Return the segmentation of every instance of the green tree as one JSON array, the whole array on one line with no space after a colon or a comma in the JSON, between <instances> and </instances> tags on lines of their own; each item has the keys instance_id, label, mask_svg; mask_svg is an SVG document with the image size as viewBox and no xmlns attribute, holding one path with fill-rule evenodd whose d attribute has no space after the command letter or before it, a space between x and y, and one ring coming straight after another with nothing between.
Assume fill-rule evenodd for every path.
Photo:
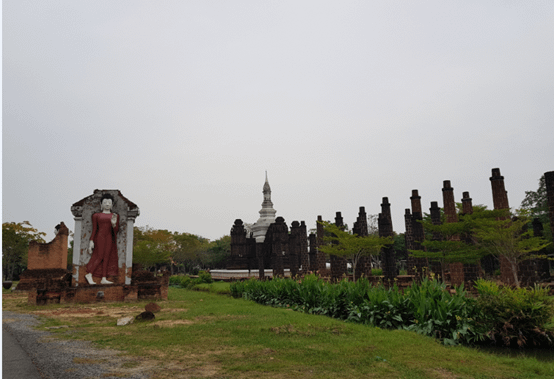
<instances>
[{"instance_id":1,"label":"green tree","mask_svg":"<svg viewBox=\"0 0 554 379\"><path fill-rule=\"evenodd\" d=\"M516 211L515 217L511 217L511 212L507 209L501 210L489 210L477 212L470 216L468 221L471 225L472 231L476 245L483 251L498 257L502 257L509 263L513 276L515 287L520 287L518 275L518 267L519 263L525 260L541 257L533 253L537 253L552 243L543 238L533 236L532 228L528 227L531 221L530 212L524 208Z\"/></svg>"},{"instance_id":2,"label":"green tree","mask_svg":"<svg viewBox=\"0 0 554 379\"><path fill-rule=\"evenodd\" d=\"M319 250L327 254L332 255L339 256L344 258L351 263L354 275L353 279L356 280L355 276L356 268L360 258L366 256L378 255L382 248L393 243L392 237L380 237L375 235L371 235L363 237L358 236L347 229L347 227L339 227L332 223L324 221L323 223L325 232L323 245L319 246Z\"/></svg>"},{"instance_id":3,"label":"green tree","mask_svg":"<svg viewBox=\"0 0 554 379\"><path fill-rule=\"evenodd\" d=\"M394 240L393 247L395 251L395 256L397 260L407 260L408 256L405 241L405 235L404 233L396 234L395 232L393 239Z\"/></svg>"},{"instance_id":4,"label":"green tree","mask_svg":"<svg viewBox=\"0 0 554 379\"><path fill-rule=\"evenodd\" d=\"M29 243L34 240L40 243L45 243L43 238L47 234L36 229L27 221L20 222L22 223L7 222L2 224L2 262L4 277L5 280L12 280L14 272L17 266L26 267L27 265L27 256Z\"/></svg>"},{"instance_id":5,"label":"green tree","mask_svg":"<svg viewBox=\"0 0 554 379\"><path fill-rule=\"evenodd\" d=\"M204 267L215 268L224 268L227 260L230 256L231 250L230 246L231 244L231 239L230 235L226 235L218 239L210 242L207 252L204 264Z\"/></svg>"},{"instance_id":6,"label":"green tree","mask_svg":"<svg viewBox=\"0 0 554 379\"><path fill-rule=\"evenodd\" d=\"M548 213L548 205L547 200L545 176L543 174L539 180L539 186L537 191L525 191L525 197L521 204L521 208L529 211L532 218L538 218L543 226L543 230L544 238L550 242L554 242L554 236L552 234L552 230ZM554 254L554 243L546 248L545 254L549 255Z\"/></svg>"},{"instance_id":7,"label":"green tree","mask_svg":"<svg viewBox=\"0 0 554 379\"><path fill-rule=\"evenodd\" d=\"M537 191L525 191L525 197L521 204L521 208L529 211L531 217L535 217L539 218L541 222L545 223L549 223L548 214L547 198L546 189L545 177L543 174L539 180L539 186Z\"/></svg>"},{"instance_id":8,"label":"green tree","mask_svg":"<svg viewBox=\"0 0 554 379\"><path fill-rule=\"evenodd\" d=\"M145 227L134 227L134 234L133 263L140 264L146 269L150 269L159 264L166 264L170 262L170 258L176 249L176 245L172 233L166 230L157 230L147 226Z\"/></svg>"},{"instance_id":9,"label":"green tree","mask_svg":"<svg viewBox=\"0 0 554 379\"><path fill-rule=\"evenodd\" d=\"M209 240L200 236L189 233L183 233L179 234L175 234L174 239L176 244L176 248L172 258L173 263L179 267L184 267L185 272L190 272L194 266L198 266L202 264L202 256L205 255L208 250Z\"/></svg>"},{"instance_id":10,"label":"green tree","mask_svg":"<svg viewBox=\"0 0 554 379\"><path fill-rule=\"evenodd\" d=\"M441 275L443 280L445 276L444 269L446 264L458 262L465 263L477 263L484 253L481 250L468 240L472 233L473 224L469 222L469 215L458 215L459 221L454 223L448 223L444 222L439 225L434 225L429 217L427 217L420 221L423 225L426 234L428 239L420 243L425 248L421 250L410 250L414 257L419 258L426 258L433 261L439 262L441 266Z\"/></svg>"}]
</instances>

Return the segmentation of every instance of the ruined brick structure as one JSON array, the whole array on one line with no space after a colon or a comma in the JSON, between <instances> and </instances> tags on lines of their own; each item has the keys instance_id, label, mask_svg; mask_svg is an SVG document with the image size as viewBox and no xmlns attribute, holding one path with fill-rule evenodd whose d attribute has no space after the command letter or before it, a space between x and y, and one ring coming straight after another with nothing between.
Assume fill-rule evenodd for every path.
<instances>
[{"instance_id":1,"label":"ruined brick structure","mask_svg":"<svg viewBox=\"0 0 554 379\"><path fill-rule=\"evenodd\" d=\"M430 213L431 221L433 225L438 225L442 224L441 215L441 210L438 206L438 201L432 201L429 209ZM437 273L442 272L442 266L440 262L436 261L429 261L430 269L433 273ZM433 232L432 240L436 241L441 240L442 236L438 232Z\"/></svg>"},{"instance_id":2,"label":"ruined brick structure","mask_svg":"<svg viewBox=\"0 0 554 379\"><path fill-rule=\"evenodd\" d=\"M71 280L67 267L68 241L69 229L61 222L56 236L50 243L39 243L36 241L30 241L28 252L28 261L27 268L20 276L20 281L15 290L30 290L33 288L54 288L58 289L68 286Z\"/></svg>"},{"instance_id":3,"label":"ruined brick structure","mask_svg":"<svg viewBox=\"0 0 554 379\"><path fill-rule=\"evenodd\" d=\"M306 226L304 221L299 222L294 220L291 225L289 239L290 268L291 276L294 276L305 273L309 270L310 262L309 262L307 233Z\"/></svg>"},{"instance_id":4,"label":"ruined brick structure","mask_svg":"<svg viewBox=\"0 0 554 379\"><path fill-rule=\"evenodd\" d=\"M443 183L443 187L442 191L443 195L443 208L445 216L445 223L454 223L458 222L458 217L457 215L453 189L449 180L445 180ZM448 265L450 274L450 280L452 285L458 286L462 284L464 280L463 269L463 263L459 262L453 262ZM452 239L455 240L459 240L459 236L453 236Z\"/></svg>"},{"instance_id":5,"label":"ruined brick structure","mask_svg":"<svg viewBox=\"0 0 554 379\"><path fill-rule=\"evenodd\" d=\"M481 277L481 266L479 262L475 263L463 263L463 280L465 288L470 289L474 287L475 281ZM463 192L462 203L462 214L473 214L473 209L472 200L469 195L469 192L465 191L467 192ZM473 243L470 236L462 236L466 243Z\"/></svg>"},{"instance_id":6,"label":"ruined brick structure","mask_svg":"<svg viewBox=\"0 0 554 379\"><path fill-rule=\"evenodd\" d=\"M496 210L505 209L509 209L508 197L505 188L503 175L501 176L499 167L492 169L492 176L490 177L494 208ZM527 285L535 282L539 279L535 260L524 260L518 266L518 274L520 285ZM513 277L511 266L508 260L502 256L499 257L501 278L502 282L510 285L514 285L515 281Z\"/></svg>"},{"instance_id":7,"label":"ruined brick structure","mask_svg":"<svg viewBox=\"0 0 554 379\"><path fill-rule=\"evenodd\" d=\"M301 221L299 227L297 231L298 241L300 252L300 261L299 259L300 267L300 273L304 274L309 271L310 264L309 257L308 244L307 233L307 229L305 221Z\"/></svg>"},{"instance_id":8,"label":"ruined brick structure","mask_svg":"<svg viewBox=\"0 0 554 379\"><path fill-rule=\"evenodd\" d=\"M271 267L273 270L273 277L284 277L285 275L284 270L286 265L290 267L290 261L288 253L289 249L289 244L288 227L285 222L283 217L277 217L274 222L269 227L265 236L264 246L266 259L268 258L271 263Z\"/></svg>"},{"instance_id":9,"label":"ruined brick structure","mask_svg":"<svg viewBox=\"0 0 554 379\"><path fill-rule=\"evenodd\" d=\"M287 269L292 275L301 274L311 271L326 272L326 255L317 249L323 243L324 229L321 224L322 216L318 216L317 233L306 234L306 226L304 222L293 221L289 229L281 216L269 225L266 236L258 236L255 241L249 242L250 238L243 228L242 221L237 220L232 230L232 250L229 268L245 269L258 268L260 278L264 278L264 269L272 269L275 276L282 276ZM406 229L405 235L406 249L411 250L423 250L422 243L425 237L425 232L421 222L423 214L418 190L412 190L411 209L406 209L404 218ZM458 262L450 264L445 270L449 269L452 284L457 285L464 283L469 289L481 274L481 265ZM492 169L491 183L495 209L505 209L509 206L503 180L499 169ZM408 273L419 279L429 264L429 271L437 273L443 271L439 262L422 258L418 259L408 255ZM452 187L450 181L443 181L444 218L445 222L458 222L458 215ZM380 260L386 282L397 277L397 269L394 248L390 246L381 250ZM379 237L394 236L389 200L384 196L378 220ZM347 273L347 260L341 257L331 256L331 278L342 279ZM368 232L368 221L364 206L360 207L357 219L353 225L352 232L360 236L366 236ZM545 272L541 265L528 261L520 266L520 274L529 281L537 280L536 272ZM545 173L549 199L549 217L554 221L554 172ZM434 201L429 209L432 223L439 226L443 221L438 203ZM358 263L356 274L371 277L371 261L362 258ZM462 206L461 214L473 214L473 207L469 192L464 192L461 200ZM264 187L264 203L270 204L270 193L267 178ZM462 235L453 237L468 243L472 243L471 236ZM336 212L335 225L343 226L341 212ZM432 238L437 241L444 237L439 233L433 233ZM540 233L540 225L536 224L534 233ZM502 277L505 282L510 283L511 277Z\"/></svg>"},{"instance_id":10,"label":"ruined brick structure","mask_svg":"<svg viewBox=\"0 0 554 379\"><path fill-rule=\"evenodd\" d=\"M369 235L368 228L367 215L365 211L365 207L361 206L359 209L358 217L354 223L352 232L360 237L366 237ZM372 276L371 267L371 256L362 256L357 263L355 275L356 278L359 278L363 276L368 277Z\"/></svg>"},{"instance_id":11,"label":"ruined brick structure","mask_svg":"<svg viewBox=\"0 0 554 379\"><path fill-rule=\"evenodd\" d=\"M409 275L413 275L417 278L421 278L425 270L428 266L428 262L426 258L415 258L408 250L424 250L424 248L421 244L425 238L423 226L421 222L423 218L421 203L421 196L419 196L417 189L412 190L411 205L412 210L406 209L405 215L406 233L405 241L408 252L407 270Z\"/></svg>"},{"instance_id":12,"label":"ruined brick structure","mask_svg":"<svg viewBox=\"0 0 554 379\"><path fill-rule=\"evenodd\" d=\"M388 197L383 197L381 207L381 213L379 213L378 219L379 237L391 237L394 235L390 207L391 205L388 201ZM394 247L390 245L383 248L381 252L381 264L385 281L393 280L397 275L397 271L396 264Z\"/></svg>"},{"instance_id":13,"label":"ruined brick structure","mask_svg":"<svg viewBox=\"0 0 554 379\"><path fill-rule=\"evenodd\" d=\"M323 245L324 237L324 228L322 224L323 220L321 215L318 215L317 219L316 234L316 242L318 247ZM320 272L326 271L326 255L318 249L317 252L316 270Z\"/></svg>"},{"instance_id":14,"label":"ruined brick structure","mask_svg":"<svg viewBox=\"0 0 554 379\"><path fill-rule=\"evenodd\" d=\"M62 222L56 237L50 244L39 244L33 241L30 245L27 275L35 278L29 286L28 299L29 304L69 303L73 302L96 303L119 301L129 301L141 299L167 299L169 273L157 276L147 272L133 272L132 267L133 234L134 220L139 214L138 206L126 198L117 190L95 190L93 194L73 204L71 210L75 218L73 266L72 272L67 270L67 249L68 229ZM110 278L114 283L90 285L84 278L86 271L86 264L90 258L88 247L92 232L92 215L100 210L100 200L106 192L114 197L112 212L119 214L119 231L116 242L118 255L119 275ZM42 274L32 276L34 271ZM48 271L55 274L47 275Z\"/></svg>"},{"instance_id":15,"label":"ruined brick structure","mask_svg":"<svg viewBox=\"0 0 554 379\"><path fill-rule=\"evenodd\" d=\"M236 219L230 233L231 237L231 255L227 264L228 269L245 269L249 270L257 268L255 264L255 239L248 235L241 219Z\"/></svg>"},{"instance_id":16,"label":"ruined brick structure","mask_svg":"<svg viewBox=\"0 0 554 379\"><path fill-rule=\"evenodd\" d=\"M331 255L330 254L331 273L331 277L335 280L340 280L343 276L348 274L347 267L347 260L342 257ZM341 212L336 212L335 225L340 227L344 226L343 220Z\"/></svg>"}]
</instances>

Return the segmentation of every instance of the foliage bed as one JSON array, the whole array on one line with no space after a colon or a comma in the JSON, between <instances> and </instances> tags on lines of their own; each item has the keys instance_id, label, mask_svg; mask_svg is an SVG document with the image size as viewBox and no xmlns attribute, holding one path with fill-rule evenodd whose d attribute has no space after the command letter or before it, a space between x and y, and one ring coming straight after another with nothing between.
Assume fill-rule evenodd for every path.
<instances>
[{"instance_id":1,"label":"foliage bed","mask_svg":"<svg viewBox=\"0 0 554 379\"><path fill-rule=\"evenodd\" d=\"M456 288L454 294L447 291L445 284L433 279L425 279L420 283L415 283L402 293L396 285L388 289L382 285L374 286L367 279L362 278L356 282L342 281L332 285L311 274L300 280L284 279L279 278L264 282L253 279L231 284L231 294L235 297L241 297L266 305L289 308L311 314L325 315L347 321L365 324L388 329L404 329L437 338L447 345L452 345L460 343L471 344L487 341L497 341L511 342L514 337L504 338L507 329L512 332L505 322L515 322L513 318L505 319L510 312L509 308L503 309L510 296L501 291L496 295L490 291L479 300L467 297L463 286ZM551 301L546 294L536 290L518 290L520 305L529 304L529 310L520 307L522 314L515 330L519 333L523 333L524 337L517 340L521 346L531 342L536 345L552 344L552 327L547 324L553 313ZM484 289L484 283L479 288Z\"/></svg>"},{"instance_id":2,"label":"foliage bed","mask_svg":"<svg viewBox=\"0 0 554 379\"><path fill-rule=\"evenodd\" d=\"M210 273L205 271L199 271L198 277L193 278L187 275L174 275L169 278L169 285L171 286L183 288L191 289L196 286L203 283L208 283L208 284L213 282L213 280Z\"/></svg>"},{"instance_id":3,"label":"foliage bed","mask_svg":"<svg viewBox=\"0 0 554 379\"><path fill-rule=\"evenodd\" d=\"M502 287L493 282L480 280L475 284L480 295L477 301L477 305L481 312L482 321L486 326L486 336L496 342L514 346L534 345L543 346L554 346L554 299L548 295L548 290L537 285L533 289Z\"/></svg>"}]
</instances>

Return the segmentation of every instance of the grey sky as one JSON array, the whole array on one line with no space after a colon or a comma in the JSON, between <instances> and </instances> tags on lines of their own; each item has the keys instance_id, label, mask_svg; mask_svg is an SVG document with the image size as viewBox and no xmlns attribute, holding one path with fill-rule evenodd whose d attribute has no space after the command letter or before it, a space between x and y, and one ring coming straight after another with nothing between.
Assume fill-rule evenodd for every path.
<instances>
[{"instance_id":1,"label":"grey sky","mask_svg":"<svg viewBox=\"0 0 554 379\"><path fill-rule=\"evenodd\" d=\"M59 220L74 228L70 205L98 189L118 189L142 209L136 225L197 234L214 240L228 233L236 217L254 223L261 208L264 176L267 169L275 208L288 224L303 219L313 229L318 214L331 221L338 210L351 227L361 205L370 214L379 213L382 196L390 198L394 230L404 232L404 210L410 206L411 189L419 189L425 211L432 200L442 205L442 181L451 180L457 202L467 190L475 203L493 206L490 185L491 168L500 167L512 207L518 207L526 190L537 190L539 176L554 169L554 3L550 1L511 2L507 1L378 1L37 1L8 0L3 2L3 61L2 222L27 220L50 237Z\"/></svg>"}]
</instances>

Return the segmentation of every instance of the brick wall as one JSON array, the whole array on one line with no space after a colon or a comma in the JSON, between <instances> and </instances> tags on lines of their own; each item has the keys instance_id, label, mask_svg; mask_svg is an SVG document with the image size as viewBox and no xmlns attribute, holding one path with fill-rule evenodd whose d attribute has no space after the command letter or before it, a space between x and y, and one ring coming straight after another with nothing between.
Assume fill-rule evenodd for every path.
<instances>
[{"instance_id":1,"label":"brick wall","mask_svg":"<svg viewBox=\"0 0 554 379\"><path fill-rule=\"evenodd\" d=\"M68 237L69 231L63 222L60 224L60 228L55 238L50 243L40 243L33 241L29 244L27 269L31 270L38 269L67 269Z\"/></svg>"}]
</instances>

